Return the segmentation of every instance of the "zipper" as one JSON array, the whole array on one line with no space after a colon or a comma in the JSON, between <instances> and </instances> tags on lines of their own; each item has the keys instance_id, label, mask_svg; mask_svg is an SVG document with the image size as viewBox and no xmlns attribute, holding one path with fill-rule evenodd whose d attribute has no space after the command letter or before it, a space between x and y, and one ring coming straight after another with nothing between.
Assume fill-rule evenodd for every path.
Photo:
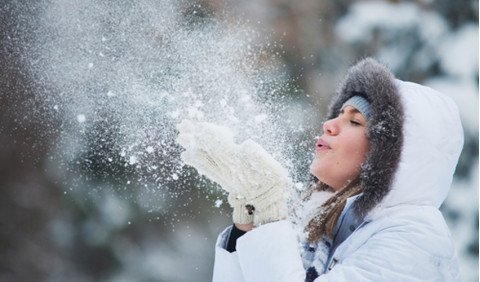
<instances>
[{"instance_id":1,"label":"zipper","mask_svg":"<svg viewBox=\"0 0 480 282\"><path fill-rule=\"evenodd\" d=\"M329 271L331 271L338 261L338 258L334 257L332 260L332 261L329 267L328 268Z\"/></svg>"}]
</instances>

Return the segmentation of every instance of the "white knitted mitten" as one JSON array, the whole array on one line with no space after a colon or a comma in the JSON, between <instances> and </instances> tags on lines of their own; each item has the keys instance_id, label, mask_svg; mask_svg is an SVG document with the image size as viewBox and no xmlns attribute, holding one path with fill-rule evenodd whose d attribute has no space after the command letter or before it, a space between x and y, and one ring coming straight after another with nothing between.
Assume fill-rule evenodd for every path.
<instances>
[{"instance_id":1,"label":"white knitted mitten","mask_svg":"<svg viewBox=\"0 0 480 282\"><path fill-rule=\"evenodd\" d=\"M291 183L287 172L276 160L257 143L249 139L240 144L234 144L233 135L228 128L205 122L193 122L185 119L177 127L180 133L176 141L187 150L180 155L183 161L197 169L199 173L218 183L222 188L229 193L228 200L233 209L233 219L235 223L246 224L253 222L257 226L287 217L287 208L285 195L287 186Z\"/></svg>"}]
</instances>

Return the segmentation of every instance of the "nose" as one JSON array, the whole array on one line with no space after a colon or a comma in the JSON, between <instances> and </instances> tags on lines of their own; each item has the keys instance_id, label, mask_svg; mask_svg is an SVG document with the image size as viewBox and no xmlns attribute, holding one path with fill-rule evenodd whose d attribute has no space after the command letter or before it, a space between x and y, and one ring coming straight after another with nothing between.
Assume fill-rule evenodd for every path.
<instances>
[{"instance_id":1,"label":"nose","mask_svg":"<svg viewBox=\"0 0 480 282\"><path fill-rule=\"evenodd\" d=\"M324 132L325 134L334 136L338 134L339 133L339 129L338 125L337 118L333 118L335 119L331 119L324 122L323 126Z\"/></svg>"}]
</instances>

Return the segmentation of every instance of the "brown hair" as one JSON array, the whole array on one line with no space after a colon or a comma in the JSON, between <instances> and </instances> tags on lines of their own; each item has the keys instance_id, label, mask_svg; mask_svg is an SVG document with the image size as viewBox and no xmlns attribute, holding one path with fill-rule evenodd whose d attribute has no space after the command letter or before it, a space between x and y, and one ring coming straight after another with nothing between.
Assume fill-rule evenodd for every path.
<instances>
[{"instance_id":1,"label":"brown hair","mask_svg":"<svg viewBox=\"0 0 480 282\"><path fill-rule=\"evenodd\" d=\"M333 195L319 207L319 212L310 220L305 229L308 235L308 241L312 243L319 242L323 235L330 237L332 237L339 218L346 204L348 198L361 193L362 189L360 183L360 178L358 175L354 180ZM309 192L309 195L318 190L323 191L332 190L329 186L319 181Z\"/></svg>"}]
</instances>

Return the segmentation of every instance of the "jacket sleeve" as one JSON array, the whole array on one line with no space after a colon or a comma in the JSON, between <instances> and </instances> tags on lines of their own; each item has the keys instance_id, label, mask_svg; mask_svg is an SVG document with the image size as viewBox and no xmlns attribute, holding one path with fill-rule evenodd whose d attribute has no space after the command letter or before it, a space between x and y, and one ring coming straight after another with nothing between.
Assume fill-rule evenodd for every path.
<instances>
[{"instance_id":1,"label":"jacket sleeve","mask_svg":"<svg viewBox=\"0 0 480 282\"><path fill-rule=\"evenodd\" d=\"M226 250L227 243L231 232L232 226L229 226L218 236L215 248L215 257L212 282L223 282L227 281L232 282L241 282L245 281L240 266L237 252L230 252Z\"/></svg>"},{"instance_id":2,"label":"jacket sleeve","mask_svg":"<svg viewBox=\"0 0 480 282\"><path fill-rule=\"evenodd\" d=\"M237 240L237 249L238 261L246 282L258 281L267 281L304 282L306 274L303 266L295 232L290 222L284 220L263 225L247 233Z\"/></svg>"}]
</instances>

